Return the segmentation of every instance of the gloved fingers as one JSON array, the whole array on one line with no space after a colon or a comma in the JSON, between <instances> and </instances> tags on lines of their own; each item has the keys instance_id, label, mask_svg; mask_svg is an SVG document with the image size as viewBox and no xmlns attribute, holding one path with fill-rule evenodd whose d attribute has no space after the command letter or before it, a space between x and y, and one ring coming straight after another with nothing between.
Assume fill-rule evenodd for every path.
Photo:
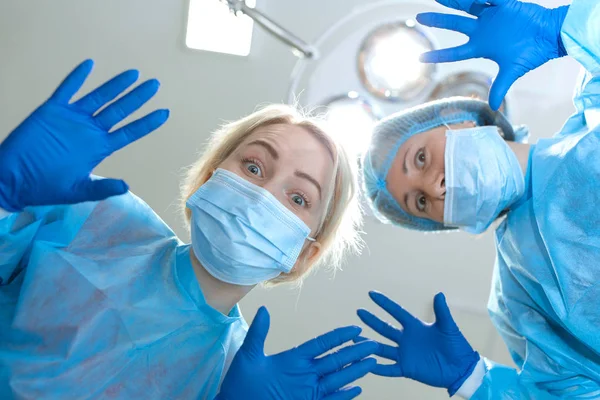
<instances>
[{"instance_id":1,"label":"gloved fingers","mask_svg":"<svg viewBox=\"0 0 600 400\"><path fill-rule=\"evenodd\" d=\"M469 9L475 4L485 4L488 0L436 0L437 3L446 7L451 8L456 10L468 12Z\"/></svg>"},{"instance_id":2,"label":"gloved fingers","mask_svg":"<svg viewBox=\"0 0 600 400\"><path fill-rule=\"evenodd\" d=\"M105 105L116 98L134 83L136 82L139 77L139 71L135 70L128 70L116 76L91 92L76 102L73 105L86 114L92 115L95 113Z\"/></svg>"},{"instance_id":3,"label":"gloved fingers","mask_svg":"<svg viewBox=\"0 0 600 400\"><path fill-rule=\"evenodd\" d=\"M377 351L378 347L377 343L373 341L364 341L354 345L348 346L333 353L316 360L315 361L314 365L317 372L320 376L324 376L333 372L340 370L345 366L361 360Z\"/></svg>"},{"instance_id":4,"label":"gloved fingers","mask_svg":"<svg viewBox=\"0 0 600 400\"><path fill-rule=\"evenodd\" d=\"M477 58L476 52L474 47L468 43L456 47L437 50L435 50L424 53L420 56L420 61L424 63L438 63L455 62L473 58Z\"/></svg>"},{"instance_id":5,"label":"gloved fingers","mask_svg":"<svg viewBox=\"0 0 600 400\"><path fill-rule=\"evenodd\" d=\"M382 364L377 364L371 372L372 374L384 377L403 377L404 375L400 364L397 363L393 364L386 365Z\"/></svg>"},{"instance_id":6,"label":"gloved fingers","mask_svg":"<svg viewBox=\"0 0 600 400\"><path fill-rule=\"evenodd\" d=\"M397 343L402 337L402 331L398 329L386 322L380 319L376 316L368 311L363 309L358 309L357 314L362 321L368 326L375 331L388 339L393 341Z\"/></svg>"},{"instance_id":7,"label":"gloved fingers","mask_svg":"<svg viewBox=\"0 0 600 400\"><path fill-rule=\"evenodd\" d=\"M355 386L353 387L349 387L343 388L331 394L324 397L323 400L349 400L353 399L357 397L362 393L362 388Z\"/></svg>"},{"instance_id":8,"label":"gloved fingers","mask_svg":"<svg viewBox=\"0 0 600 400\"><path fill-rule=\"evenodd\" d=\"M333 349L334 348L343 344L351 340L360 334L361 328L357 326L346 326L348 327L337 328L329 332L319 336L299 346L296 350L302 355L308 358L314 358Z\"/></svg>"},{"instance_id":9,"label":"gloved fingers","mask_svg":"<svg viewBox=\"0 0 600 400\"><path fill-rule=\"evenodd\" d=\"M319 385L322 393L330 394L347 385L361 378L371 371L376 366L376 360L372 358L367 358L342 369L342 370L333 373L321 378Z\"/></svg>"},{"instance_id":10,"label":"gloved fingers","mask_svg":"<svg viewBox=\"0 0 600 400\"><path fill-rule=\"evenodd\" d=\"M270 326L270 316L265 306L261 306L258 310L249 328L245 339L240 349L253 354L264 355L264 345Z\"/></svg>"},{"instance_id":11,"label":"gloved fingers","mask_svg":"<svg viewBox=\"0 0 600 400\"><path fill-rule=\"evenodd\" d=\"M370 340L371 339L365 338L367 337L361 336L360 335L351 340L353 340L354 343L359 343Z\"/></svg>"},{"instance_id":12,"label":"gloved fingers","mask_svg":"<svg viewBox=\"0 0 600 400\"><path fill-rule=\"evenodd\" d=\"M436 2L444 6L457 10L463 11L472 15L477 16L487 7L487 0L436 0Z\"/></svg>"},{"instance_id":13,"label":"gloved fingers","mask_svg":"<svg viewBox=\"0 0 600 400\"><path fill-rule=\"evenodd\" d=\"M159 81L155 79L151 79L141 84L124 96L108 106L95 117L96 122L104 129L108 131L115 125L143 106L147 102L158 92L160 85Z\"/></svg>"},{"instance_id":14,"label":"gloved fingers","mask_svg":"<svg viewBox=\"0 0 600 400\"><path fill-rule=\"evenodd\" d=\"M108 134L108 139L113 152L118 150L141 138L157 129L165 123L169 117L170 113L169 110L164 109L162 110L157 110L123 127L112 133Z\"/></svg>"},{"instance_id":15,"label":"gloved fingers","mask_svg":"<svg viewBox=\"0 0 600 400\"><path fill-rule=\"evenodd\" d=\"M61 103L68 104L71 98L78 92L93 68L94 62L88 59L80 64L65 78L52 95L51 99Z\"/></svg>"},{"instance_id":16,"label":"gloved fingers","mask_svg":"<svg viewBox=\"0 0 600 400\"><path fill-rule=\"evenodd\" d=\"M456 15L431 12L426 13L421 13L416 16L417 21L421 24L430 27L455 31L469 36L474 32L477 27L477 20L472 18Z\"/></svg>"},{"instance_id":17,"label":"gloved fingers","mask_svg":"<svg viewBox=\"0 0 600 400\"><path fill-rule=\"evenodd\" d=\"M507 68L503 68L501 67L498 74L493 82L490 90L489 99L489 103L491 108L495 111L499 109L509 89L520 76L518 74Z\"/></svg>"},{"instance_id":18,"label":"gloved fingers","mask_svg":"<svg viewBox=\"0 0 600 400\"><path fill-rule=\"evenodd\" d=\"M434 298L434 311L437 323L443 332L449 332L459 330L452 316L443 293L438 293Z\"/></svg>"},{"instance_id":19,"label":"gloved fingers","mask_svg":"<svg viewBox=\"0 0 600 400\"><path fill-rule=\"evenodd\" d=\"M369 295L374 302L392 316L405 327L420 321L399 305L389 298L383 294L379 292L375 291L371 291Z\"/></svg>"},{"instance_id":20,"label":"gloved fingers","mask_svg":"<svg viewBox=\"0 0 600 400\"><path fill-rule=\"evenodd\" d=\"M129 190L128 186L123 180L109 179L94 179L88 178L88 179L79 183L74 189L70 200L74 203L77 203L89 201L100 201L109 198L109 197L121 195L125 193Z\"/></svg>"},{"instance_id":21,"label":"gloved fingers","mask_svg":"<svg viewBox=\"0 0 600 400\"><path fill-rule=\"evenodd\" d=\"M393 346L374 341L378 345L376 350L371 354L392 360L396 361L398 353L398 348ZM356 343L361 343L369 339L359 336L352 340Z\"/></svg>"}]
</instances>

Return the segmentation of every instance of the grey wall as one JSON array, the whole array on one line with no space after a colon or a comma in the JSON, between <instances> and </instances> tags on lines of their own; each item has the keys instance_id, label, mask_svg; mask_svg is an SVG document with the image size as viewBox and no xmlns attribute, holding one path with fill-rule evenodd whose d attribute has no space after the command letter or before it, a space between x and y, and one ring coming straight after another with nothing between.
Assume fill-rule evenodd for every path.
<instances>
[{"instance_id":1,"label":"grey wall","mask_svg":"<svg viewBox=\"0 0 600 400\"><path fill-rule=\"evenodd\" d=\"M30 111L44 100L71 68L88 56L96 61L96 69L83 90L88 90L126 68L139 68L144 78L157 77L162 83L161 92L147 108L169 107L173 116L163 129L114 155L99 167L97 174L127 179L134 192L146 200L183 239L187 237L177 210L178 186L181 168L192 162L209 134L223 120L233 120L252 111L258 103L285 101L288 78L296 58L285 48L256 28L252 54L247 59L187 50L183 45L187 2L170 0L87 1L63 0L1 0L0 5L0 139L10 132ZM425 235L402 231L368 219L365 227L368 250L359 258L352 258L335 279L324 270L312 276L301 290L283 288L254 290L243 302L242 309L249 322L260 304L268 305L272 315L272 326L267 347L270 352L286 349L334 327L359 322L354 312L358 307L371 306L366 293L371 289L383 290L422 318L432 318L431 299L437 291L445 291L460 326L476 348L497 361L510 362L503 345L495 333L485 313L494 256L493 234L475 238L460 234ZM527 77L517 85L513 94L519 98L516 122L530 124L534 139L555 133L572 110L569 93L574 79L575 64L568 60L561 60ZM360 0L279 0L259 0L259 7L305 39L312 40L353 7L366 3ZM369 376L361 382L366 400L412 398L445 399L447 394L406 380L385 379Z\"/></svg>"}]
</instances>

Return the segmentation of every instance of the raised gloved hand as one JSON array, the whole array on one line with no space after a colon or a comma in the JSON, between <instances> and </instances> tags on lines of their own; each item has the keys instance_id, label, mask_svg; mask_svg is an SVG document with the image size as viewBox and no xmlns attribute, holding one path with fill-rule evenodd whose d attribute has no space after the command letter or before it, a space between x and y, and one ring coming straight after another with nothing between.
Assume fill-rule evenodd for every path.
<instances>
[{"instance_id":1,"label":"raised gloved hand","mask_svg":"<svg viewBox=\"0 0 600 400\"><path fill-rule=\"evenodd\" d=\"M431 386L446 388L451 397L471 374L480 358L478 353L474 351L462 334L452 318L443 294L436 295L434 299L434 309L436 320L433 324L425 323L416 318L397 304L381 293L373 291L369 293L372 300L392 316L402 325L403 329L398 329L380 319L368 311L363 309L358 310L358 315L363 322L377 332L397 344L397 347L379 343L379 347L375 354L396 362L390 365L377 365L372 372L377 375L389 377L406 377ZM365 338L360 337L354 340L359 342Z\"/></svg>"},{"instance_id":2,"label":"raised gloved hand","mask_svg":"<svg viewBox=\"0 0 600 400\"><path fill-rule=\"evenodd\" d=\"M568 10L568 5L553 9L548 9L536 4L521 2L517 0L467 0L436 0L439 4L471 14L478 18L438 13L424 13L417 15L417 21L423 25L455 31L466 35L470 38L466 44L453 48L432 51L424 54L421 58L423 62L433 63L452 62L474 58L485 58L496 62L499 67L499 72L491 88L489 102L492 109L498 110L507 92L514 82L526 73L540 66L549 60L566 55L560 35L563 22Z\"/></svg>"},{"instance_id":3,"label":"raised gloved hand","mask_svg":"<svg viewBox=\"0 0 600 400\"><path fill-rule=\"evenodd\" d=\"M220 393L215 400L259 399L264 400L314 400L318 399L337 400L353 399L361 393L360 387L345 387L370 372L376 364L375 359L366 357L374 352L378 347L377 343L369 341L343 348L334 353L318 358L317 357L358 336L361 331L359 327L347 327L336 329L285 352L270 356L264 355L264 343L269 330L270 318L266 309L261 306L254 319L243 344L233 360L230 368L222 384Z\"/></svg>"},{"instance_id":4,"label":"raised gloved hand","mask_svg":"<svg viewBox=\"0 0 600 400\"><path fill-rule=\"evenodd\" d=\"M113 127L142 106L158 92L159 84L157 80L146 81L124 96L101 110L106 105L122 93L138 79L139 72L131 69L117 76L76 102L69 104L70 100L81 87L91 71L94 63L88 59L73 70L56 90L52 96L20 124L0 145L0 208L14 212L21 211L25 206L70 204L88 201L97 201L127 192L128 187L123 180L105 179L92 180L90 176L93 169L109 155L160 127L168 118L169 110L158 110L113 132L108 133Z\"/></svg>"}]
</instances>

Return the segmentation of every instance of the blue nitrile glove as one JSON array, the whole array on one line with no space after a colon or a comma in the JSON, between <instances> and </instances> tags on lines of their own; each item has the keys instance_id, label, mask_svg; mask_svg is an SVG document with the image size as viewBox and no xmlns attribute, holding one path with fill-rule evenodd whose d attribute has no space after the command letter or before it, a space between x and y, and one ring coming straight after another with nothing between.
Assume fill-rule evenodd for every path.
<instances>
[{"instance_id":1,"label":"blue nitrile glove","mask_svg":"<svg viewBox=\"0 0 600 400\"><path fill-rule=\"evenodd\" d=\"M433 324L425 323L416 318L397 304L381 293L373 291L369 293L372 300L392 316L402 325L403 329L398 329L380 319L366 310L362 309L358 310L358 315L363 322L375 331L397 344L397 347L379 343L379 350L374 354L396 362L390 365L384 365L378 364L373 370L373 374L389 377L406 377L434 387L447 388L451 397L471 374L480 358L464 337L455 323L450 313L443 294L437 294L434 299L434 309L436 320ZM354 340L359 342L365 338L360 337Z\"/></svg>"},{"instance_id":2,"label":"blue nitrile glove","mask_svg":"<svg viewBox=\"0 0 600 400\"><path fill-rule=\"evenodd\" d=\"M169 110L158 110L113 132L108 133L113 127L142 106L158 92L159 84L157 80L146 81L124 96L101 110L106 105L130 87L138 79L139 71L131 70L122 73L71 105L70 100L81 87L92 69L94 61L88 60L81 64L64 80L51 97L22 122L0 145L0 208L17 213L27 206L70 204L88 201L97 201L127 192L128 186L123 180L105 179L91 180L90 175L93 169L109 155L160 127L168 118Z\"/></svg>"},{"instance_id":3,"label":"blue nitrile glove","mask_svg":"<svg viewBox=\"0 0 600 400\"><path fill-rule=\"evenodd\" d=\"M378 347L377 343L370 341L346 347L328 355L318 358L323 354L357 337L361 331L360 327L352 326L336 329L285 352L270 356L264 355L264 343L269 330L270 318L266 308L261 307L254 319L243 344L233 360L230 368L222 384L217 400L259 399L264 400L311 400L315 399L340 400L353 399L361 393L360 387L345 387L351 383L369 373L376 364L376 360L372 358L364 358L373 353Z\"/></svg>"},{"instance_id":4,"label":"blue nitrile glove","mask_svg":"<svg viewBox=\"0 0 600 400\"><path fill-rule=\"evenodd\" d=\"M499 67L499 72L491 88L489 102L492 109L498 110L508 90L516 80L525 74L552 59L566 55L560 35L563 22L568 10L568 5L553 9L548 9L536 4L526 3L515 0L487 0L487 5L485 0L436 0L439 4L471 14L478 18L438 13L424 13L417 15L417 21L423 25L455 31L466 35L470 38L466 44L453 48L432 51L422 55L422 61L432 63L451 62L474 58L485 58L496 62Z\"/></svg>"}]
</instances>

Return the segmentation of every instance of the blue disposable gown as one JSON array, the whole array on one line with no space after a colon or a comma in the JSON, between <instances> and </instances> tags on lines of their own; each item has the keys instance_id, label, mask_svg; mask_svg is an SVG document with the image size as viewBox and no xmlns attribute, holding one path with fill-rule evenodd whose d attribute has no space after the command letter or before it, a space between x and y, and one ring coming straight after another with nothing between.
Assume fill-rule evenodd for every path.
<instances>
[{"instance_id":1,"label":"blue disposable gown","mask_svg":"<svg viewBox=\"0 0 600 400\"><path fill-rule=\"evenodd\" d=\"M600 2L596 0L574 0L562 28L562 38L569 54L580 62L586 70L575 93L576 112L565 124L561 132L551 139L540 140L531 150L526 181L529 193L514 206L496 232L497 258L488 308L493 321L508 347L513 359L521 372L486 360L487 370L482 384L470 399L600 398L600 126L596 126L600 102Z\"/></svg>"},{"instance_id":2,"label":"blue disposable gown","mask_svg":"<svg viewBox=\"0 0 600 400\"><path fill-rule=\"evenodd\" d=\"M84 203L71 206L35 207L0 219L0 328L0 399L212 399L217 392L222 378L246 334L247 326L237 307L227 317L210 307L204 299L190 262L189 246L182 244L164 222L142 201L131 193L96 203Z\"/></svg>"}]
</instances>

